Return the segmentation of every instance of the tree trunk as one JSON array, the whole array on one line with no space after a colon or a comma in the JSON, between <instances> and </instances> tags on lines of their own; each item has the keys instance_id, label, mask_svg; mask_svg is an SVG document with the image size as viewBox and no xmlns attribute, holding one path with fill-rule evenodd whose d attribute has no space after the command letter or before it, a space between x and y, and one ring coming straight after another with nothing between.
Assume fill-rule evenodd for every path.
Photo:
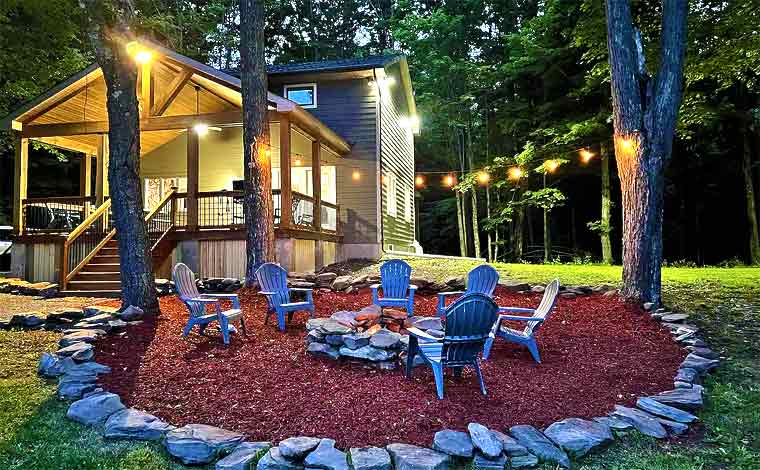
<instances>
[{"instance_id":1,"label":"tree trunk","mask_svg":"<svg viewBox=\"0 0 760 470\"><path fill-rule=\"evenodd\" d=\"M474 255L476 258L481 256L481 249L478 216L479 218L477 191L477 183L471 188L471 203L472 209L471 214L474 249ZM471 127L468 123L467 132L467 154L469 170L471 172L475 171L472 149Z\"/></svg>"},{"instance_id":2,"label":"tree trunk","mask_svg":"<svg viewBox=\"0 0 760 470\"><path fill-rule=\"evenodd\" d=\"M148 312L157 312L159 307L156 294L154 277L152 271L150 248L144 221L143 203L140 180L140 137L138 100L136 95L137 67L124 46L130 36L129 23L133 19L134 9L131 0L112 0L111 5L104 5L102 0L86 0L82 5L87 11L90 21L89 34L94 46L96 58L102 70L107 90L107 110L109 118L109 154L108 177L114 223L117 233L120 259L122 307L137 306Z\"/></svg>"},{"instance_id":3,"label":"tree trunk","mask_svg":"<svg viewBox=\"0 0 760 470\"><path fill-rule=\"evenodd\" d=\"M623 285L622 294L626 299L661 304L661 278L664 172L670 158L677 114L681 99L684 54L685 50L687 6L687 0L663 0L661 50L658 75L651 79L646 70L640 35L633 27L629 0L608 0L606 4L609 55L615 137L615 152L621 184L623 216Z\"/></svg>"},{"instance_id":4,"label":"tree trunk","mask_svg":"<svg viewBox=\"0 0 760 470\"><path fill-rule=\"evenodd\" d=\"M457 221L459 236L460 252L460 256L465 257L467 256L467 240L466 231L464 210L463 203L463 195L459 191L455 191L456 200L457 206Z\"/></svg>"},{"instance_id":5,"label":"tree trunk","mask_svg":"<svg viewBox=\"0 0 760 470\"><path fill-rule=\"evenodd\" d=\"M493 253L493 242L491 230L487 230L487 258L488 262L494 262ZM491 212L490 187L486 186L486 217L490 219Z\"/></svg>"},{"instance_id":6,"label":"tree trunk","mask_svg":"<svg viewBox=\"0 0 760 470\"><path fill-rule=\"evenodd\" d=\"M247 230L246 245L247 266L246 271L246 284L251 285L255 280L255 272L263 263L275 260L273 203L272 196L272 178L267 111L267 78L264 54L264 0L240 0L240 10L241 24L240 28L241 90L243 102L244 176L244 211ZM286 154L280 158L290 158Z\"/></svg>"},{"instance_id":7,"label":"tree trunk","mask_svg":"<svg viewBox=\"0 0 760 470\"><path fill-rule=\"evenodd\" d=\"M610 235L611 229L611 202L609 164L609 149L607 143L605 142L601 144L600 152L601 168L601 227L600 234L603 264L613 264Z\"/></svg>"},{"instance_id":8,"label":"tree trunk","mask_svg":"<svg viewBox=\"0 0 760 470\"><path fill-rule=\"evenodd\" d=\"M527 207L520 204L517 208L517 212L515 220L513 239L515 261L520 261L523 255L524 235L524 229ZM521 198L524 191L523 186L523 182L521 181L517 189L517 198ZM530 220L527 221L530 225Z\"/></svg>"},{"instance_id":9,"label":"tree trunk","mask_svg":"<svg viewBox=\"0 0 760 470\"><path fill-rule=\"evenodd\" d=\"M549 212L547 209L543 209L543 233L544 255L544 262L547 263L551 260L551 240L550 231Z\"/></svg>"},{"instance_id":10,"label":"tree trunk","mask_svg":"<svg viewBox=\"0 0 760 470\"><path fill-rule=\"evenodd\" d=\"M750 130L745 128L743 135L744 146L743 151L743 163L742 167L744 180L746 203L747 218L749 226L750 236L749 242L750 264L755 265L760 264L760 238L758 230L758 223L755 202L755 194L752 173Z\"/></svg>"}]
</instances>

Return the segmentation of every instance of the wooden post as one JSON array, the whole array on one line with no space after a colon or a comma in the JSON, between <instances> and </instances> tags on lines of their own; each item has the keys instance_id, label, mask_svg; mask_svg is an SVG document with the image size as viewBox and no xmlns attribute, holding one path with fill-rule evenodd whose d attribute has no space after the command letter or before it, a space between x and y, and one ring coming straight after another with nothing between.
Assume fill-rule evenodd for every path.
<instances>
[{"instance_id":1,"label":"wooden post","mask_svg":"<svg viewBox=\"0 0 760 470\"><path fill-rule=\"evenodd\" d=\"M314 210L313 219L314 229L318 232L322 232L321 215L321 150L321 140L318 139L312 142L312 183L314 203Z\"/></svg>"},{"instance_id":2,"label":"wooden post","mask_svg":"<svg viewBox=\"0 0 760 470\"><path fill-rule=\"evenodd\" d=\"M151 68L151 61L149 60L142 64L140 70L139 84L140 90L139 94L140 100L141 116L146 117L150 116L153 106L153 98Z\"/></svg>"},{"instance_id":3,"label":"wooden post","mask_svg":"<svg viewBox=\"0 0 760 470\"><path fill-rule=\"evenodd\" d=\"M14 132L13 137L15 150L14 163L14 188L13 211L13 223L14 233L21 234L24 227L24 215L23 202L27 197L28 165L28 139L22 137L20 132Z\"/></svg>"},{"instance_id":4,"label":"wooden post","mask_svg":"<svg viewBox=\"0 0 760 470\"><path fill-rule=\"evenodd\" d=\"M80 163L80 181L79 185L81 197L88 197L92 195L91 178L92 168L90 155L86 153L82 155ZM82 206L83 210L82 219L83 220L90 214L90 201L83 201Z\"/></svg>"},{"instance_id":5,"label":"wooden post","mask_svg":"<svg viewBox=\"0 0 760 470\"><path fill-rule=\"evenodd\" d=\"M289 227L292 223L292 203L291 180L291 163L290 159L291 137L291 130L289 116L282 114L280 120L280 156L281 190L280 227L284 228Z\"/></svg>"},{"instance_id":6,"label":"wooden post","mask_svg":"<svg viewBox=\"0 0 760 470\"><path fill-rule=\"evenodd\" d=\"M96 152L96 186L95 190L96 200L96 206L101 206L109 194L108 173L108 162L109 158L108 139L108 134L99 134Z\"/></svg>"},{"instance_id":7,"label":"wooden post","mask_svg":"<svg viewBox=\"0 0 760 470\"><path fill-rule=\"evenodd\" d=\"M193 128L188 128L186 133L187 137L187 197L186 201L187 207L187 223L189 231L198 229L198 205L197 196L199 185L199 140L198 135Z\"/></svg>"}]
</instances>

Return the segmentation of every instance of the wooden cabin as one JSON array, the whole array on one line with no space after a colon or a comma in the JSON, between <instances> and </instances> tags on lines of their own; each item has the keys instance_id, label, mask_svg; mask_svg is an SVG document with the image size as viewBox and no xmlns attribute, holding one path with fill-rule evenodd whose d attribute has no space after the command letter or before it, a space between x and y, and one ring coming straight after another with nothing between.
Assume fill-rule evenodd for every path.
<instances>
[{"instance_id":1,"label":"wooden cabin","mask_svg":"<svg viewBox=\"0 0 760 470\"><path fill-rule=\"evenodd\" d=\"M400 55L271 66L269 73L269 122L277 260L290 271L313 271L334 262L355 258L379 258L384 250L415 251L414 135L418 130L415 105L406 58ZM156 275L166 278L175 262L184 262L202 277L243 277L245 272L245 230L242 203L243 157L240 81L238 72L218 70L143 39L129 45L138 71L137 91L141 116L141 175L146 218ZM1 128L13 131L15 143L12 273L31 281L59 282L68 293L106 294L119 292L119 255L110 210L108 171L108 124L105 83L100 68L94 64L21 107L0 122ZM35 140L77 153L81 159L79 193L41 198L27 192L29 140Z\"/></svg>"}]
</instances>

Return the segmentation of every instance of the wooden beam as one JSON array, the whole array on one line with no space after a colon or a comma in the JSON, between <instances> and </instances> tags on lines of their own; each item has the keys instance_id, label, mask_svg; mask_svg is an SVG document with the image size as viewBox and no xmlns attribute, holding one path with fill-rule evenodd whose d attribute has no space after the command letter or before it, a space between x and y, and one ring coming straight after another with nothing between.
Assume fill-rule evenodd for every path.
<instances>
[{"instance_id":1,"label":"wooden beam","mask_svg":"<svg viewBox=\"0 0 760 470\"><path fill-rule=\"evenodd\" d=\"M92 193L91 183L92 177L91 179L92 172L91 157L89 154L85 154L81 157L80 164L80 181L79 185L80 191L80 196L85 197L89 197Z\"/></svg>"},{"instance_id":2,"label":"wooden beam","mask_svg":"<svg viewBox=\"0 0 760 470\"><path fill-rule=\"evenodd\" d=\"M314 203L314 211L313 218L314 228L317 232L321 232L322 228L321 219L321 156L321 141L318 139L312 142L312 183Z\"/></svg>"},{"instance_id":3,"label":"wooden beam","mask_svg":"<svg viewBox=\"0 0 760 470\"><path fill-rule=\"evenodd\" d=\"M150 116L153 105L152 80L152 63L150 60L141 64L140 83L140 94L138 95L140 98L141 108L143 112L143 116Z\"/></svg>"},{"instance_id":4,"label":"wooden beam","mask_svg":"<svg viewBox=\"0 0 760 470\"><path fill-rule=\"evenodd\" d=\"M165 113L192 76L192 72L187 70L182 70L178 75L177 74L168 86L166 91L156 102L151 113L154 116L161 116Z\"/></svg>"},{"instance_id":5,"label":"wooden beam","mask_svg":"<svg viewBox=\"0 0 760 470\"><path fill-rule=\"evenodd\" d=\"M33 139L65 150L70 150L80 152L85 154L94 155L97 150L97 146L69 138L63 137L41 137Z\"/></svg>"},{"instance_id":6,"label":"wooden beam","mask_svg":"<svg viewBox=\"0 0 760 470\"><path fill-rule=\"evenodd\" d=\"M96 200L96 206L99 207L102 205L109 193L108 171L109 151L108 134L100 134L98 137L98 142L96 154L96 186L95 190Z\"/></svg>"},{"instance_id":7,"label":"wooden beam","mask_svg":"<svg viewBox=\"0 0 760 470\"><path fill-rule=\"evenodd\" d=\"M280 119L280 182L281 192L280 211L281 215L280 222L280 227L286 228L290 226L292 222L292 200L290 150L291 146L291 125L288 116L283 114Z\"/></svg>"},{"instance_id":8,"label":"wooden beam","mask_svg":"<svg viewBox=\"0 0 760 470\"><path fill-rule=\"evenodd\" d=\"M14 233L21 234L24 226L24 215L22 201L27 198L28 166L28 139L22 137L21 133L17 132L13 132L14 148L15 148L14 159L14 188L13 211L13 225Z\"/></svg>"},{"instance_id":9,"label":"wooden beam","mask_svg":"<svg viewBox=\"0 0 760 470\"><path fill-rule=\"evenodd\" d=\"M198 226L198 203L197 196L199 188L199 140L198 135L193 128L187 128L187 149L186 153L187 161L187 195L186 199L187 211L187 225L189 230L196 230Z\"/></svg>"}]
</instances>

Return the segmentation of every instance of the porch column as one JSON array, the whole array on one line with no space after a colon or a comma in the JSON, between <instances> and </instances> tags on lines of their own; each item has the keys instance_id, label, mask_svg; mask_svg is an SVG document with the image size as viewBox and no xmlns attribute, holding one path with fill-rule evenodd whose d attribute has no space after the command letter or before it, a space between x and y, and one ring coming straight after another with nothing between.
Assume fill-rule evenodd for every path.
<instances>
[{"instance_id":1,"label":"porch column","mask_svg":"<svg viewBox=\"0 0 760 470\"><path fill-rule=\"evenodd\" d=\"M80 163L80 180L79 184L80 192L80 196L84 198L92 195L91 178L92 171L91 156L86 153L82 155ZM83 202L82 204L83 210L83 221L90 213L90 202Z\"/></svg>"},{"instance_id":2,"label":"porch column","mask_svg":"<svg viewBox=\"0 0 760 470\"><path fill-rule=\"evenodd\" d=\"M313 209L314 210L313 217L314 230L317 232L322 232L321 221L321 141L318 137L317 139L312 142L312 183L314 204ZM320 270L323 266L323 243L321 239L315 240L315 270Z\"/></svg>"},{"instance_id":3,"label":"porch column","mask_svg":"<svg viewBox=\"0 0 760 470\"><path fill-rule=\"evenodd\" d=\"M24 221L23 202L27 197L28 167L28 139L22 137L21 132L13 132L13 137L15 150L14 159L14 188L13 211L13 225L14 233L21 234L24 226Z\"/></svg>"},{"instance_id":4,"label":"porch column","mask_svg":"<svg viewBox=\"0 0 760 470\"><path fill-rule=\"evenodd\" d=\"M96 186L95 190L96 200L96 206L98 207L103 204L109 194L108 171L109 152L108 143L108 134L99 134L96 152Z\"/></svg>"},{"instance_id":5,"label":"porch column","mask_svg":"<svg viewBox=\"0 0 760 470\"><path fill-rule=\"evenodd\" d=\"M198 227L198 203L197 196L199 185L199 137L193 128L188 128L186 133L187 137L187 149L186 153L187 159L187 197L186 202L187 208L187 225L189 230L196 230Z\"/></svg>"},{"instance_id":6,"label":"porch column","mask_svg":"<svg viewBox=\"0 0 760 470\"><path fill-rule=\"evenodd\" d=\"M291 127L289 117L285 114L280 114L280 158L281 188L280 211L281 215L280 220L280 227L285 228L290 227L292 220L292 204L291 181L291 163L290 159L291 137Z\"/></svg>"}]
</instances>

